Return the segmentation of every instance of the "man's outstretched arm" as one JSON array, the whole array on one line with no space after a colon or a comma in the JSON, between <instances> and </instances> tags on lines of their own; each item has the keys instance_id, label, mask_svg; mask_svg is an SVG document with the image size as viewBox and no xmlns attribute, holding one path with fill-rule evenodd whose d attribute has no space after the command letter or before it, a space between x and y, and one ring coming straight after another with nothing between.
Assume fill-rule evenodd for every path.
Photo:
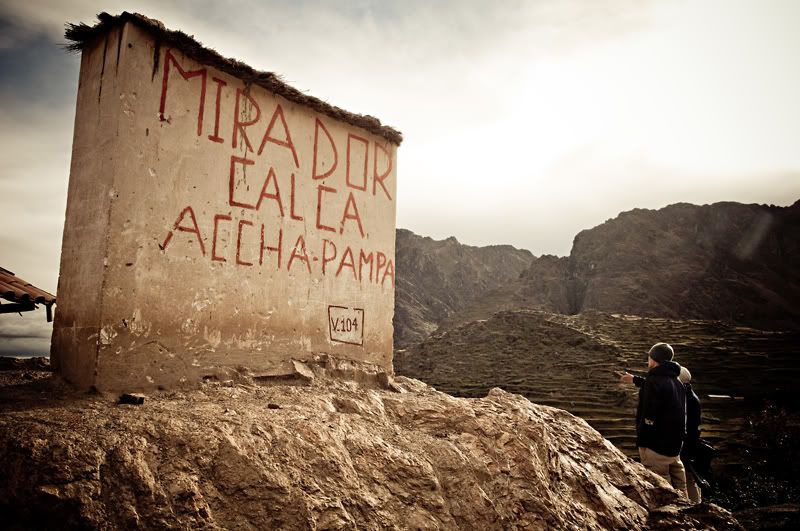
<instances>
[{"instance_id":1,"label":"man's outstretched arm","mask_svg":"<svg viewBox=\"0 0 800 531\"><path fill-rule=\"evenodd\" d=\"M619 379L624 383L633 384L640 388L644 385L645 378L631 374L626 372Z\"/></svg>"}]
</instances>

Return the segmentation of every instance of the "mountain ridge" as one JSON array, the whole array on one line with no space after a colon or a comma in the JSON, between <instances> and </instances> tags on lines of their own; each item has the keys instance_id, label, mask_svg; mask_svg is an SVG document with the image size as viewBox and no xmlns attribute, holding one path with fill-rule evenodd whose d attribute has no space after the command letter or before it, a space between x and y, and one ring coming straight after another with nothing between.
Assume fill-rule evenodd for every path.
<instances>
[{"instance_id":1,"label":"mountain ridge","mask_svg":"<svg viewBox=\"0 0 800 531\"><path fill-rule=\"evenodd\" d=\"M680 202L658 209L633 208L575 235L570 256L540 255L508 245L478 247L461 245L455 237L437 241L399 228L397 241L398 287L396 299L395 348L405 348L420 341L442 327L446 329L469 320L487 318L498 311L529 307L568 315L593 310L655 317L712 319L765 328L795 328L800 318L800 200L787 207L726 201L702 205ZM524 260L530 261L526 268L519 269Z\"/></svg>"}]
</instances>

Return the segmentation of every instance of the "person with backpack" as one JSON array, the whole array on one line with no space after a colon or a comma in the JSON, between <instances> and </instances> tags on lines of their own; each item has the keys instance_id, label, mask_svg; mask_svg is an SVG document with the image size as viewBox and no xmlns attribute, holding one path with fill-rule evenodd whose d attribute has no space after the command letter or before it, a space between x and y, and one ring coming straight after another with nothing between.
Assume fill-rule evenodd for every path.
<instances>
[{"instance_id":1,"label":"person with backpack","mask_svg":"<svg viewBox=\"0 0 800 531\"><path fill-rule=\"evenodd\" d=\"M686 433L686 391L684 386L678 379L681 368L673 359L674 355L673 349L669 344L661 342L652 346L648 352L648 372L645 378L626 373L621 376L621 382L632 383L639 387L639 398L636 416L637 445L642 463L645 467L663 477L677 490L687 497L686 472L680 456Z\"/></svg>"},{"instance_id":2,"label":"person with backpack","mask_svg":"<svg viewBox=\"0 0 800 531\"><path fill-rule=\"evenodd\" d=\"M681 367L678 379L684 386L686 394L686 427L687 435L680 455L686 469L687 489L690 502L695 503L700 503L702 498L700 484L708 484L706 480L702 477L701 473L708 473L705 466L700 461L699 451L701 443L700 435L701 407L699 398L692 389L690 371L685 367Z\"/></svg>"}]
</instances>

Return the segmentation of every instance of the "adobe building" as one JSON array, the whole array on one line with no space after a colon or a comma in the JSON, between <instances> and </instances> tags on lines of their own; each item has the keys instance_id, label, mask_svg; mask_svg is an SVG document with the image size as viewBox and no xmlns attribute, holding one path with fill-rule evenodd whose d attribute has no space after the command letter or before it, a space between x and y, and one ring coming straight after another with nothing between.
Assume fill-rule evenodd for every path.
<instances>
[{"instance_id":1,"label":"adobe building","mask_svg":"<svg viewBox=\"0 0 800 531\"><path fill-rule=\"evenodd\" d=\"M395 270L396 149L403 137L373 117L352 114L289 87L277 76L222 57L182 33L166 30L161 23L136 14L102 15L97 26L72 25L65 35L82 55L51 359L58 372L81 388L127 390L188 385L231 368L245 367L260 375L290 374L293 360L308 360L319 354L367 363L391 374Z\"/></svg>"}]
</instances>

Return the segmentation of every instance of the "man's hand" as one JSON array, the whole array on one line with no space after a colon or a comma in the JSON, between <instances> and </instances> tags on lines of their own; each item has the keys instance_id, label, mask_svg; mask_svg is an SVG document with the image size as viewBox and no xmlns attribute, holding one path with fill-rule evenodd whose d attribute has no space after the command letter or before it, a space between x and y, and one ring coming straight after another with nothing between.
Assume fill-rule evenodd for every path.
<instances>
[{"instance_id":1,"label":"man's hand","mask_svg":"<svg viewBox=\"0 0 800 531\"><path fill-rule=\"evenodd\" d=\"M633 378L634 378L632 374L625 372L620 378L621 383L632 384L633 382Z\"/></svg>"}]
</instances>

